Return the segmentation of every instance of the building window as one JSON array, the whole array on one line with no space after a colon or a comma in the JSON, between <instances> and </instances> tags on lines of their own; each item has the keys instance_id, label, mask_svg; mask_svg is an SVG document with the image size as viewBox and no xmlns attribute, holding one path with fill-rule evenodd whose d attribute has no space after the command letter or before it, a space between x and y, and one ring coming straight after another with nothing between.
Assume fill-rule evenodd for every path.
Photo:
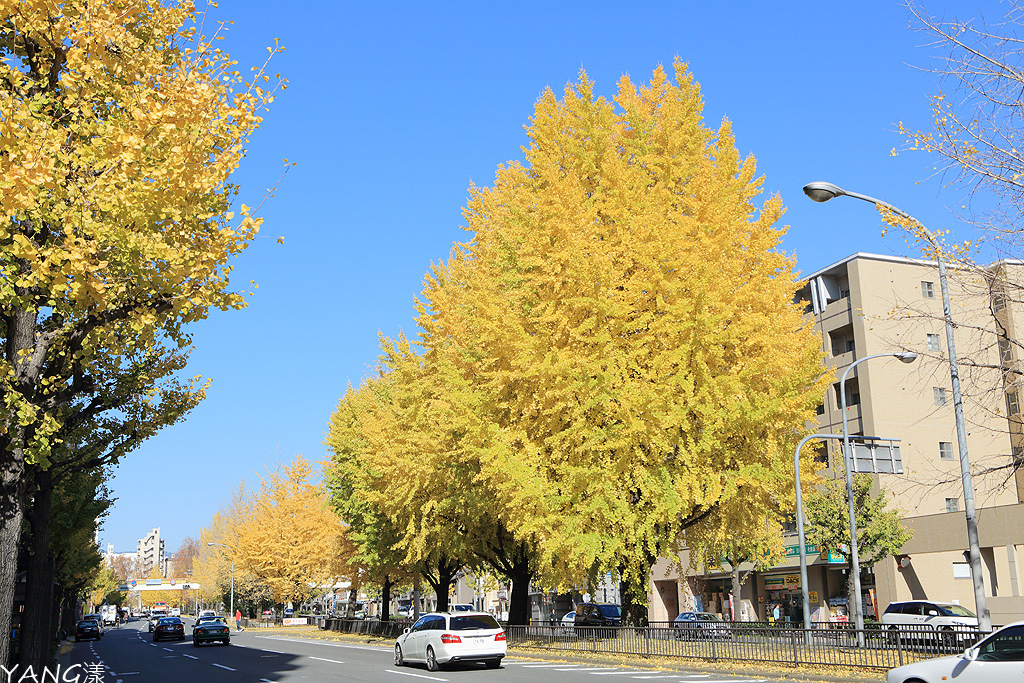
<instances>
[{"instance_id":1,"label":"building window","mask_svg":"<svg viewBox=\"0 0 1024 683\"><path fill-rule=\"evenodd\" d=\"M1008 339L1001 335L997 340L1000 359L1003 362L1008 362L1012 360L1012 347Z\"/></svg>"},{"instance_id":2,"label":"building window","mask_svg":"<svg viewBox=\"0 0 1024 683\"><path fill-rule=\"evenodd\" d=\"M939 450L940 460L954 460L952 442L939 442Z\"/></svg>"},{"instance_id":3,"label":"building window","mask_svg":"<svg viewBox=\"0 0 1024 683\"><path fill-rule=\"evenodd\" d=\"M927 334L927 351L940 351L940 339L938 334Z\"/></svg>"},{"instance_id":4,"label":"building window","mask_svg":"<svg viewBox=\"0 0 1024 683\"><path fill-rule=\"evenodd\" d=\"M921 289L923 298L928 299L934 299L934 283L930 281L921 281Z\"/></svg>"},{"instance_id":5,"label":"building window","mask_svg":"<svg viewBox=\"0 0 1024 683\"><path fill-rule=\"evenodd\" d=\"M822 463L827 465L829 461L828 454L828 449L827 444L822 443L817 446L815 450L814 461L818 463Z\"/></svg>"},{"instance_id":6,"label":"building window","mask_svg":"<svg viewBox=\"0 0 1024 683\"><path fill-rule=\"evenodd\" d=\"M816 408L816 414L820 416L824 414L825 412L825 408L824 404L819 404Z\"/></svg>"},{"instance_id":7,"label":"building window","mask_svg":"<svg viewBox=\"0 0 1024 683\"><path fill-rule=\"evenodd\" d=\"M1020 412L1018 395L1016 391L1007 392L1006 398L1008 415L1016 415Z\"/></svg>"},{"instance_id":8,"label":"building window","mask_svg":"<svg viewBox=\"0 0 1024 683\"><path fill-rule=\"evenodd\" d=\"M971 573L970 564L965 562L954 562L952 566L953 570L953 578L956 579L958 578L971 579Z\"/></svg>"},{"instance_id":9,"label":"building window","mask_svg":"<svg viewBox=\"0 0 1024 683\"><path fill-rule=\"evenodd\" d=\"M958 498L946 498L945 501L946 508L946 512L955 512L959 511L959 503Z\"/></svg>"},{"instance_id":10,"label":"building window","mask_svg":"<svg viewBox=\"0 0 1024 683\"><path fill-rule=\"evenodd\" d=\"M1024 462L1024 446L1013 446L1011 451L1013 463L1015 469L1020 468Z\"/></svg>"},{"instance_id":11,"label":"building window","mask_svg":"<svg viewBox=\"0 0 1024 683\"><path fill-rule=\"evenodd\" d=\"M946 389L941 387L933 387L933 394L934 402L936 406L942 406L946 405L947 401Z\"/></svg>"},{"instance_id":12,"label":"building window","mask_svg":"<svg viewBox=\"0 0 1024 683\"><path fill-rule=\"evenodd\" d=\"M994 292L992 296L992 306L994 311L999 311L1003 310L1006 306L1006 297L1005 293L1001 292Z\"/></svg>"}]
</instances>

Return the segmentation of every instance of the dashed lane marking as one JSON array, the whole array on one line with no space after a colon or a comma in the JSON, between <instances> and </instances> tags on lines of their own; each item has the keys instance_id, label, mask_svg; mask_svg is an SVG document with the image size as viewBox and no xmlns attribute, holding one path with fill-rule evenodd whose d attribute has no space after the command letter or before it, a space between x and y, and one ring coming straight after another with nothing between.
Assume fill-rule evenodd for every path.
<instances>
[{"instance_id":1,"label":"dashed lane marking","mask_svg":"<svg viewBox=\"0 0 1024 683\"><path fill-rule=\"evenodd\" d=\"M230 671L234 672L237 670L217 663L212 663L213 666L221 668Z\"/></svg>"},{"instance_id":2,"label":"dashed lane marking","mask_svg":"<svg viewBox=\"0 0 1024 683\"><path fill-rule=\"evenodd\" d=\"M344 664L344 662L336 660L329 659L312 656L308 658L315 660L321 661L338 664Z\"/></svg>"},{"instance_id":3,"label":"dashed lane marking","mask_svg":"<svg viewBox=\"0 0 1024 683\"><path fill-rule=\"evenodd\" d=\"M187 654L183 654L183 656L194 660L198 660L199 658L195 656Z\"/></svg>"},{"instance_id":4,"label":"dashed lane marking","mask_svg":"<svg viewBox=\"0 0 1024 683\"><path fill-rule=\"evenodd\" d=\"M408 672L403 671L389 670L385 670L385 672L390 673L414 677L438 681L449 681L447 679Z\"/></svg>"}]
</instances>

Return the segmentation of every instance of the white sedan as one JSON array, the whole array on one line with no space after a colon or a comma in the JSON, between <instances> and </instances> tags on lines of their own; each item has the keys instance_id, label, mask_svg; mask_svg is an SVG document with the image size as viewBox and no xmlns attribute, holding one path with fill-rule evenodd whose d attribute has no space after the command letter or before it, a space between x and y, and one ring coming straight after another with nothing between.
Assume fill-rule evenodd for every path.
<instances>
[{"instance_id":1,"label":"white sedan","mask_svg":"<svg viewBox=\"0 0 1024 683\"><path fill-rule=\"evenodd\" d=\"M1011 681L1018 683L1024 679L1024 620L1005 626L959 655L935 658L891 669L886 676L887 683L940 683L944 681L955 681L959 683L1002 683Z\"/></svg>"},{"instance_id":2,"label":"white sedan","mask_svg":"<svg viewBox=\"0 0 1024 683\"><path fill-rule=\"evenodd\" d=\"M489 668L498 668L507 651L506 634L494 618L485 612L435 612L424 615L398 637L395 644L395 663L398 667L411 662L424 662L429 671L437 671L441 665L451 662L482 662Z\"/></svg>"}]
</instances>

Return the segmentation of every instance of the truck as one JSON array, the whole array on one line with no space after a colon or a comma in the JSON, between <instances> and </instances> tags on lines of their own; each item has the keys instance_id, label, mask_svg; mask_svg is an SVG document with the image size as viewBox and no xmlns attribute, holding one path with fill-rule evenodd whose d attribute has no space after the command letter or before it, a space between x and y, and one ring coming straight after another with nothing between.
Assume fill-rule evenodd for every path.
<instances>
[{"instance_id":1,"label":"truck","mask_svg":"<svg viewBox=\"0 0 1024 683\"><path fill-rule=\"evenodd\" d=\"M100 612L102 621L104 625L116 625L118 618L117 606L107 604L102 606Z\"/></svg>"}]
</instances>

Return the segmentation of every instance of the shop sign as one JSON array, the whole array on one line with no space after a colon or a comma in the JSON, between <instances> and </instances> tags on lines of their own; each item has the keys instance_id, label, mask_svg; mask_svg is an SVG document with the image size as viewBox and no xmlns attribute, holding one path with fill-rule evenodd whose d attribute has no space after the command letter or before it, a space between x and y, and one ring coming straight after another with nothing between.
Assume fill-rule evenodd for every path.
<instances>
[{"instance_id":1,"label":"shop sign","mask_svg":"<svg viewBox=\"0 0 1024 683\"><path fill-rule=\"evenodd\" d=\"M799 556L800 552L799 549L799 545L794 545L790 546L785 546L786 557L792 557ZM813 544L805 544L805 554L812 555L818 554L820 550L818 546Z\"/></svg>"},{"instance_id":2,"label":"shop sign","mask_svg":"<svg viewBox=\"0 0 1024 683\"><path fill-rule=\"evenodd\" d=\"M799 574L786 575L769 577L765 577L765 589L770 591L773 590L780 590L800 588L800 578Z\"/></svg>"},{"instance_id":3,"label":"shop sign","mask_svg":"<svg viewBox=\"0 0 1024 683\"><path fill-rule=\"evenodd\" d=\"M817 591L808 591L808 599L809 603L814 604L819 603L819 596Z\"/></svg>"}]
</instances>

